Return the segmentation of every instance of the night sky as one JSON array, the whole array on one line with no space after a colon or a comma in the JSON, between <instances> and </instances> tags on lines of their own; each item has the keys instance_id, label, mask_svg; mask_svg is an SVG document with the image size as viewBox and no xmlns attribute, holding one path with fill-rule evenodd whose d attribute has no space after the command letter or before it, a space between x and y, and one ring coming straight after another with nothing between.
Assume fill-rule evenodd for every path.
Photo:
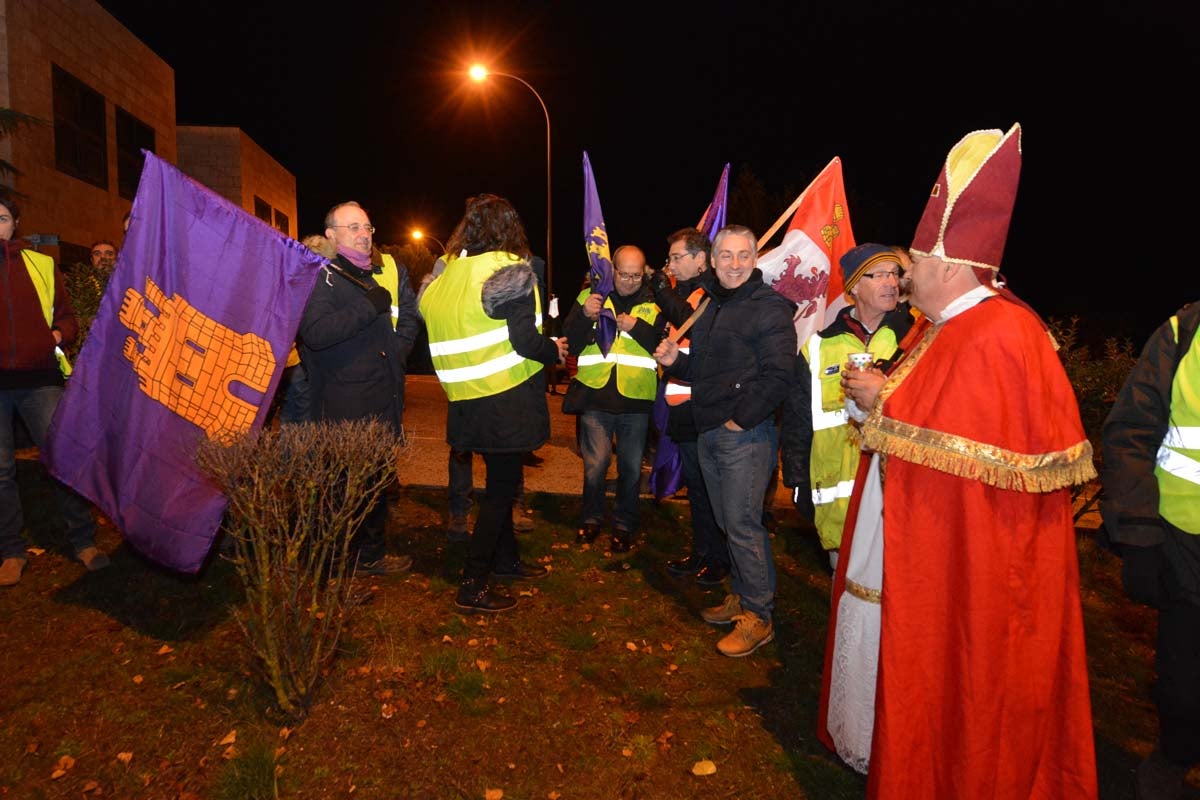
<instances>
[{"instance_id":1,"label":"night sky","mask_svg":"<svg viewBox=\"0 0 1200 800\"><path fill-rule=\"evenodd\" d=\"M305 4L274 2L100 0L103 6L175 69L179 123L238 126L297 177L300 236L319 231L328 206L354 198L370 211L380 243L403 243L418 225L444 242L469 196L486 190L509 197L523 216L534 252L545 251L545 118L533 92L508 77L470 84L464 70L476 59L527 80L544 99L552 122L553 288L572 296L587 270L582 238L582 152L589 152L612 245L638 243L654 267L663 262L668 232L698 222L725 163L731 163L731 188L748 170L776 201L764 229L835 155L841 157L856 240L907 244L949 148L969 131L1023 124L1023 173L1002 270L1014 291L1047 317L1078 317L1085 340L1128 336L1138 349L1155 326L1185 302L1200 298L1191 258L1196 166L1194 151L1197 12L1192 4L1116 2L901 2L546 3L464 2L330 3L315 13ZM734 204L728 221L745 222Z\"/></svg>"}]
</instances>

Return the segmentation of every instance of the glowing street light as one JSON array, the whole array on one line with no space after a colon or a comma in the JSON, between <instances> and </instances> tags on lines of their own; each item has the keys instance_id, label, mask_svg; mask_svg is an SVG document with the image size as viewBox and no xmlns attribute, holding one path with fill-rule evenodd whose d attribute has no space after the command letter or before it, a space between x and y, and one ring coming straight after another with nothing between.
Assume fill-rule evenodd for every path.
<instances>
[{"instance_id":1,"label":"glowing street light","mask_svg":"<svg viewBox=\"0 0 1200 800\"><path fill-rule=\"evenodd\" d=\"M545 117L546 131L546 251L545 255L546 267L546 284L548 293L552 293L552 218L551 163L551 127L550 118L546 104L534 87L519 76L507 73L490 71L482 65L476 63L467 71L471 79L480 84L491 75L510 78L519 82L531 91L541 106Z\"/></svg>"},{"instance_id":2,"label":"glowing street light","mask_svg":"<svg viewBox=\"0 0 1200 800\"><path fill-rule=\"evenodd\" d=\"M439 245L444 253L446 249L444 244L437 238L418 229L411 230L411 238L416 241L421 241L427 238Z\"/></svg>"}]
</instances>

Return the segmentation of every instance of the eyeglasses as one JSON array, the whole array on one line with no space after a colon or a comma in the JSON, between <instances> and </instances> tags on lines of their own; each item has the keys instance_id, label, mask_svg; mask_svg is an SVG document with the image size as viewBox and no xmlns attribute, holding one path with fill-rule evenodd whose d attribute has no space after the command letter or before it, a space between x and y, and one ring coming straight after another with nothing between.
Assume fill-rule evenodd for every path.
<instances>
[{"instance_id":1,"label":"eyeglasses","mask_svg":"<svg viewBox=\"0 0 1200 800\"><path fill-rule=\"evenodd\" d=\"M867 278L874 280L883 280L889 278L899 280L902 274L901 270L896 270L878 271L871 273L865 273L861 276Z\"/></svg>"},{"instance_id":2,"label":"eyeglasses","mask_svg":"<svg viewBox=\"0 0 1200 800\"><path fill-rule=\"evenodd\" d=\"M361 232L365 232L372 235L376 232L376 228L371 224L363 225L359 223L355 223L348 225L331 225L332 228L347 228L352 234L356 235Z\"/></svg>"},{"instance_id":3,"label":"eyeglasses","mask_svg":"<svg viewBox=\"0 0 1200 800\"><path fill-rule=\"evenodd\" d=\"M106 256L115 257L116 252L112 250L94 250L90 252L92 256L104 257Z\"/></svg>"},{"instance_id":4,"label":"eyeglasses","mask_svg":"<svg viewBox=\"0 0 1200 800\"><path fill-rule=\"evenodd\" d=\"M616 272L614 276L617 279L627 283L634 283L642 280L643 276L643 272L635 273L626 273Z\"/></svg>"}]
</instances>

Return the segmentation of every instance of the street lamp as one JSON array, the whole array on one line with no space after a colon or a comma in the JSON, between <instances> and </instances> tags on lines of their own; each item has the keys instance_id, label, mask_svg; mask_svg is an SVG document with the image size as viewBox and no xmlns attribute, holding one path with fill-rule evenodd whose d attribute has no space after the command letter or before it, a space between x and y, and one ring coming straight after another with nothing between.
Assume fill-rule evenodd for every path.
<instances>
[{"instance_id":1,"label":"street lamp","mask_svg":"<svg viewBox=\"0 0 1200 800\"><path fill-rule=\"evenodd\" d=\"M546 250L545 257L546 265L545 274L547 292L551 294L553 290L552 275L552 208L551 175L551 129L550 118L546 104L540 95L533 86L519 76L507 73L490 71L484 66L477 64L470 67L469 72L470 79L480 84L491 75L510 78L519 82L532 92L541 106L544 113L546 126Z\"/></svg>"},{"instance_id":2,"label":"street lamp","mask_svg":"<svg viewBox=\"0 0 1200 800\"><path fill-rule=\"evenodd\" d=\"M415 229L411 231L411 238L416 241L420 241L427 238L439 245L445 254L446 249L445 245L440 240L433 236L425 233L419 229Z\"/></svg>"}]
</instances>

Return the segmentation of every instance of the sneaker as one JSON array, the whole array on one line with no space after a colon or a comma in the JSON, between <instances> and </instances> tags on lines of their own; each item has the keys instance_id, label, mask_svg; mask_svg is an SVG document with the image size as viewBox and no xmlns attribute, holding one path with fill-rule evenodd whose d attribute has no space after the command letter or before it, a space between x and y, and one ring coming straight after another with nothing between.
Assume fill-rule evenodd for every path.
<instances>
[{"instance_id":1,"label":"sneaker","mask_svg":"<svg viewBox=\"0 0 1200 800\"><path fill-rule=\"evenodd\" d=\"M715 624L727 624L732 622L743 613L739 595L728 594L720 605L703 609L700 616L707 622Z\"/></svg>"},{"instance_id":2,"label":"sneaker","mask_svg":"<svg viewBox=\"0 0 1200 800\"><path fill-rule=\"evenodd\" d=\"M1139 764L1136 770L1135 797L1139 800L1178 800L1183 797L1184 781L1189 768L1170 762L1157 747L1148 757Z\"/></svg>"},{"instance_id":3,"label":"sneaker","mask_svg":"<svg viewBox=\"0 0 1200 800\"><path fill-rule=\"evenodd\" d=\"M747 612L734 617L735 628L718 642L717 649L724 655L731 657L743 657L751 654L764 645L772 641L774 637L773 626L771 622L760 619L757 615Z\"/></svg>"},{"instance_id":4,"label":"sneaker","mask_svg":"<svg viewBox=\"0 0 1200 800\"><path fill-rule=\"evenodd\" d=\"M97 571L105 568L109 566L111 562L108 556L100 551L94 546L89 546L77 552L76 556L79 561L84 564L88 571Z\"/></svg>"},{"instance_id":5,"label":"sneaker","mask_svg":"<svg viewBox=\"0 0 1200 800\"><path fill-rule=\"evenodd\" d=\"M15 557L4 558L0 566L0 586L11 586L17 584L20 580L26 562L25 558Z\"/></svg>"},{"instance_id":6,"label":"sneaker","mask_svg":"<svg viewBox=\"0 0 1200 800\"><path fill-rule=\"evenodd\" d=\"M465 515L452 514L446 529L447 539L453 543L465 543L470 541L470 534L468 517Z\"/></svg>"},{"instance_id":7,"label":"sneaker","mask_svg":"<svg viewBox=\"0 0 1200 800\"><path fill-rule=\"evenodd\" d=\"M354 572L354 576L384 576L404 573L409 571L413 565L413 558L408 555L386 555L374 561L365 561L359 562Z\"/></svg>"},{"instance_id":8,"label":"sneaker","mask_svg":"<svg viewBox=\"0 0 1200 800\"><path fill-rule=\"evenodd\" d=\"M498 567L493 570L492 576L499 579L530 579L544 577L549 571L544 565L531 564L519 560L513 564L503 567Z\"/></svg>"}]
</instances>

